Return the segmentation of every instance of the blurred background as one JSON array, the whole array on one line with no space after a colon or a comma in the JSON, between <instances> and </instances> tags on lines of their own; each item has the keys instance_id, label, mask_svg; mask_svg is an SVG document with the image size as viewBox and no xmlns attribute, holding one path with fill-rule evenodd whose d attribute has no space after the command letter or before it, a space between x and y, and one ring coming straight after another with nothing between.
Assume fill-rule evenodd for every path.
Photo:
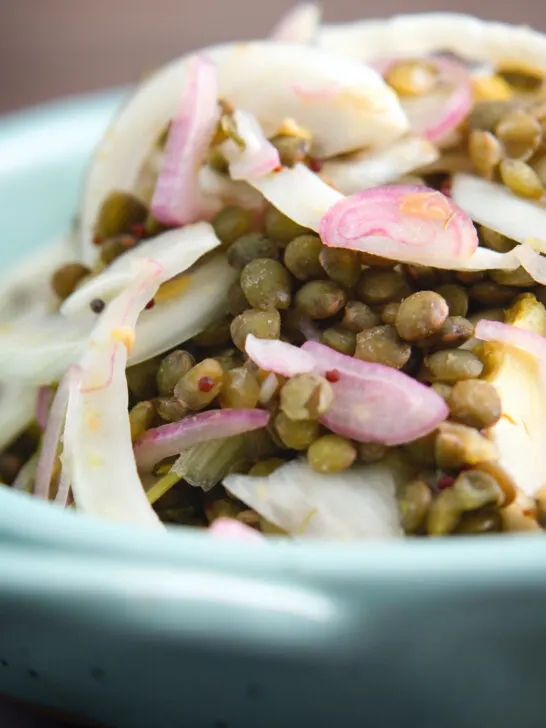
<instances>
[{"instance_id":1,"label":"blurred background","mask_svg":"<svg viewBox=\"0 0 546 728\"><path fill-rule=\"evenodd\" d=\"M0 111L8 111L56 97L136 81L142 73L188 50L230 39L244 39L266 35L284 11L292 4L291 0L268 3L263 0L196 0L9 0L0 0ZM444 0L381 0L324 0L326 21L347 21L368 16L383 16L398 12L442 10L473 13L484 17L531 25L546 30L546 16L543 3L537 0L460 0L456 2Z\"/></svg>"}]
</instances>

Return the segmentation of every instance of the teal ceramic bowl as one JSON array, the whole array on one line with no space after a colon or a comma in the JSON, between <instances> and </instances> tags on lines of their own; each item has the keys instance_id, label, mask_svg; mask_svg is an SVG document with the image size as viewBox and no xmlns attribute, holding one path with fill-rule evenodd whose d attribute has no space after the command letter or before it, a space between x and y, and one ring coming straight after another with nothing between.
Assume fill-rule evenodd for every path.
<instances>
[{"instance_id":1,"label":"teal ceramic bowl","mask_svg":"<svg viewBox=\"0 0 546 728\"><path fill-rule=\"evenodd\" d=\"M543 693L546 670L546 540L540 537L489 537L485 539L344 544L276 541L260 545L219 541L185 529L150 534L62 511L7 489L0 489L0 693L62 709L114 726L173 728L341 727L542 728L546 723ZM83 170L92 150L120 99L116 93L78 99L5 118L0 124L0 254L3 269L65 230L76 208Z\"/></svg>"}]
</instances>

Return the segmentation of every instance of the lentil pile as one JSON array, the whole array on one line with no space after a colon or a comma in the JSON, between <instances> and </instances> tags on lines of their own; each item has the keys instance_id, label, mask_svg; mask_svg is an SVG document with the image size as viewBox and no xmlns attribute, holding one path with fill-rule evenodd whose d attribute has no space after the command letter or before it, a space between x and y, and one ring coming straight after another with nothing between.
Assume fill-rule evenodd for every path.
<instances>
[{"instance_id":1,"label":"lentil pile","mask_svg":"<svg viewBox=\"0 0 546 728\"><path fill-rule=\"evenodd\" d=\"M312 471L325 476L399 459L410 474L396 492L401 526L408 537L433 537L541 530L546 523L546 497L522 497L520 486L500 464L500 455L490 433L505 415L490 346L474 337L478 321L513 323L521 311L534 306L546 322L546 290L522 267L506 270L460 271L397 261L356 250L324 245L317 232L299 225L270 203L261 212L226 203L211 221L223 255L237 275L225 302L225 314L181 346L127 369L131 439L135 444L149 431L211 410L266 410L271 417L266 428L201 443L155 464L146 496L163 522L204 528L226 516L268 535L284 532L221 485L230 473L266 478L292 459L305 458ZM438 162L412 171L422 185L448 194L452 174L468 167L484 179L499 182L520 198L542 201L546 188L546 94L543 75L530 71L499 69L473 80L474 103L457 130L452 143L440 148ZM300 347L308 340L317 341L344 356L398 370L430 388L448 405L448 418L426 436L398 445L353 440L329 429L323 420L332 405L338 372L302 372L288 377L259 367L245 352L248 335L264 340L278 340ZM116 190L102 201L94 229L97 264L67 263L56 271L50 282L59 304L131 250L173 227L157 220L145 195ZM43 432L34 422L0 454L0 481L31 492ZM442 91L446 81L430 59L411 59L390 64L383 77L403 102ZM284 169L302 165L320 175L322 163L312 156L313 137L294 123L269 138ZM229 178L229 164L222 150L227 139L241 146L230 102L221 100L222 113L207 158L208 167L223 178ZM486 226L478 226L480 248L507 255L518 243ZM179 294L175 279L162 284L155 298L166 300ZM49 496L55 498L61 467L59 448ZM109 303L96 297L89 304L90 311L99 318ZM163 153L169 128L159 138L153 153ZM403 175L390 183L406 183Z\"/></svg>"}]
</instances>

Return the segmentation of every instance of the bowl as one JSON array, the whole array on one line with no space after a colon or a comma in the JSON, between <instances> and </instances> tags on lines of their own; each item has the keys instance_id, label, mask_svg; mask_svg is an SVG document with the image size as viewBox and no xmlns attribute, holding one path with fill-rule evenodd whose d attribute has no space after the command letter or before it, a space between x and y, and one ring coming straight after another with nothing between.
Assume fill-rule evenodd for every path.
<instances>
[{"instance_id":1,"label":"bowl","mask_svg":"<svg viewBox=\"0 0 546 728\"><path fill-rule=\"evenodd\" d=\"M542 692L546 663L546 539L518 536L374 543L327 543L274 540L259 545L220 541L200 532L180 528L153 534L61 510L0 487L0 692L114 726L177 728L209 728L375 726L541 728L545 722ZM0 122L0 260L4 269L66 229L76 209L82 175L93 148L122 97L119 91L71 100L7 117Z\"/></svg>"}]
</instances>

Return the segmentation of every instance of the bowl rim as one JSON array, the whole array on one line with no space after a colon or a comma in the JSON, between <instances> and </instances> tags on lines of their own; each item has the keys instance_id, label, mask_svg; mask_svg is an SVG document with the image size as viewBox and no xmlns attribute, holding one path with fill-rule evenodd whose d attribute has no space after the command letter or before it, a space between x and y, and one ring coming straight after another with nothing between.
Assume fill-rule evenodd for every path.
<instances>
[{"instance_id":1,"label":"bowl rim","mask_svg":"<svg viewBox=\"0 0 546 728\"><path fill-rule=\"evenodd\" d=\"M546 571L546 540L535 534L496 535L483 539L468 537L448 539L402 539L391 541L373 541L337 542L272 538L249 549L248 543L229 541L211 536L200 530L183 527L168 527L163 531L144 531L128 525L112 523L86 515L58 509L54 506L0 487L0 546L43 549L114 559L135 561L145 568L161 562L179 566L228 567L256 573L263 577L281 570L306 576L313 575L333 581L360 581L380 575L385 579L398 578L402 572L409 577L457 575L467 584L484 575L500 579L518 574L521 578ZM64 124L81 122L92 108L105 129L128 89L124 87L70 97L0 116L0 151L28 135L53 134ZM90 152L96 142L94 128L87 142ZM0 178L11 172L0 165Z\"/></svg>"}]
</instances>

